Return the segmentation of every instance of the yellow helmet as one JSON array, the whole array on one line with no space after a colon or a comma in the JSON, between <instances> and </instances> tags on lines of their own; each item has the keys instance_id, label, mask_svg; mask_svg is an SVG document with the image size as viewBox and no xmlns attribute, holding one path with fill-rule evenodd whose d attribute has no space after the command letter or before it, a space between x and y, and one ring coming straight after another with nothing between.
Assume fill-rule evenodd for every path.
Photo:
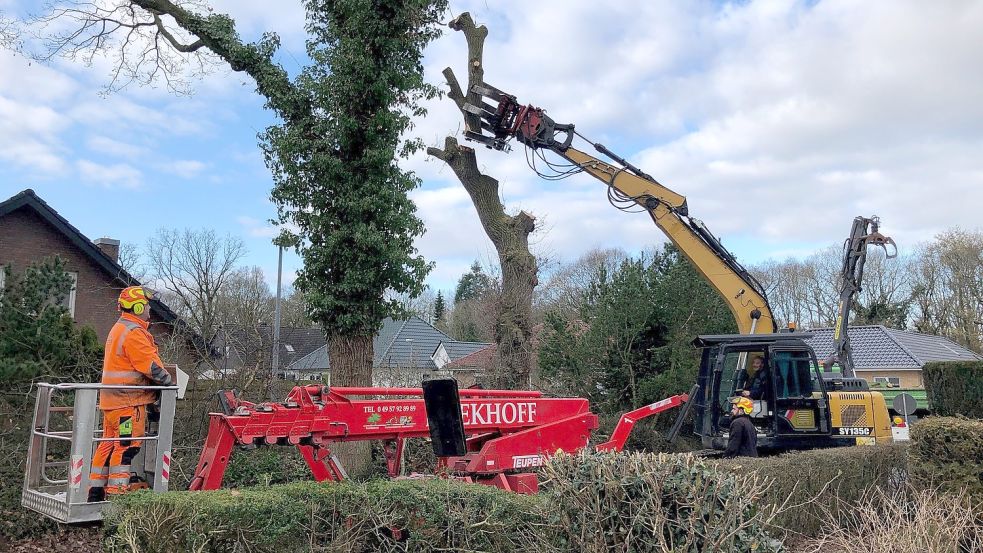
<instances>
[{"instance_id":1,"label":"yellow helmet","mask_svg":"<svg viewBox=\"0 0 983 553\"><path fill-rule=\"evenodd\" d=\"M730 403L741 409L746 415L750 415L753 409L753 402L749 398L743 397L735 397L730 399Z\"/></svg>"},{"instance_id":2,"label":"yellow helmet","mask_svg":"<svg viewBox=\"0 0 983 553\"><path fill-rule=\"evenodd\" d=\"M133 286L125 288L121 292L118 301L119 308L134 312L133 313L140 316L145 310L150 301L153 297L152 293L141 286Z\"/></svg>"}]
</instances>

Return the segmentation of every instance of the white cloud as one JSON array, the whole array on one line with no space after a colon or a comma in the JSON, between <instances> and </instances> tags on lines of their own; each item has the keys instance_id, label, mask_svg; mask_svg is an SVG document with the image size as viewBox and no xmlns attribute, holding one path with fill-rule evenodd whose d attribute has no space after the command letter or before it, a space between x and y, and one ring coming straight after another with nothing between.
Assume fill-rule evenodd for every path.
<instances>
[{"instance_id":1,"label":"white cloud","mask_svg":"<svg viewBox=\"0 0 983 553\"><path fill-rule=\"evenodd\" d=\"M100 135L91 135L86 140L86 145L87 149L94 153L104 156L111 156L125 158L134 158L142 156L147 153L147 149L141 146Z\"/></svg>"},{"instance_id":2,"label":"white cloud","mask_svg":"<svg viewBox=\"0 0 983 553\"><path fill-rule=\"evenodd\" d=\"M139 170L130 165L124 163L110 164L100 164L89 160L81 159L76 162L76 167L82 180L97 185L110 188L116 187L131 188L136 188L140 187L143 175Z\"/></svg>"},{"instance_id":3,"label":"white cloud","mask_svg":"<svg viewBox=\"0 0 983 553\"><path fill-rule=\"evenodd\" d=\"M237 222L249 236L263 238L273 238L279 235L281 228L285 228L294 233L298 233L298 228L292 224L287 224L282 227L275 226L266 221L262 221L253 217L242 215L236 218Z\"/></svg>"},{"instance_id":4,"label":"white cloud","mask_svg":"<svg viewBox=\"0 0 983 553\"><path fill-rule=\"evenodd\" d=\"M692 213L725 238L742 260L802 252L807 245L840 242L855 214L878 214L903 249L951 225L979 227L978 206L983 205L983 168L979 162L983 136L983 77L978 60L983 47L983 4L947 2L859 2L844 0L727 3L651 0L606 4L584 0L501 1L455 0L453 14L468 10L491 31L485 46L485 76L489 83L545 108L558 122L573 122L581 132L621 153L671 188L687 196ZM164 146L161 137L217 137L226 121L258 113L260 101L242 75L221 73L207 77L194 98L168 96L164 91L136 88L105 100L94 96L108 69L103 59L95 69L61 64L48 68L0 53L0 160L48 175L95 162L73 159L71 130L80 129L89 149L98 154L100 180L134 181L136 148L153 148L158 160L187 160L178 169L192 179L204 172L232 183L242 171L267 173L254 149L241 163L185 159L198 153ZM538 217L537 249L569 259L597 245L638 250L664 239L645 215L625 215L606 204L603 185L584 175L554 183L538 178L527 166L521 147L508 155L476 146L480 169L501 181L501 199L510 211L526 208ZM428 229L417 246L438 265L432 278L452 283L473 259L495 259L468 197L450 170L441 162L418 155L403 164L424 178L425 188L412 193ZM284 65L293 73L305 37L302 3L291 2L270 11L269 2L214 0L215 11L231 13L247 39L271 28L285 38ZM465 77L465 42L461 33L449 31L426 51L427 80L442 84L446 65ZM461 131L461 117L447 98L435 101L413 132L429 144L442 145L445 136ZM251 236L272 237L272 227L257 219L237 221Z\"/></svg>"},{"instance_id":5,"label":"white cloud","mask_svg":"<svg viewBox=\"0 0 983 553\"><path fill-rule=\"evenodd\" d=\"M983 74L978 69L978 53L983 50L983 5L975 3L860 3L847 1L716 3L638 2L613 7L590 2L483 3L455 2L456 13L468 9L491 31L485 46L485 78L489 83L548 110L557 122L575 122L579 131L614 148L674 190L687 196L692 213L726 238L743 260L801 251L799 245L841 242L854 216L878 214L904 249L951 225L978 227L978 206L983 204L979 153L983 140ZM532 209L549 230L540 245L571 258L595 245L616 245L632 251L663 237L645 216L626 216L606 204L602 185L583 175L555 184L539 180L525 165L521 148L507 156L476 147L485 172L503 180L504 205ZM461 219L474 217L465 198L445 213L435 199L421 193L417 198L430 232L420 248L451 259L479 253L490 246L472 235L481 228ZM430 49L426 67L431 81L442 82L439 71L449 64L464 78L464 36L450 31ZM460 116L450 100L443 99L417 130L426 140L438 143L460 128ZM415 160L409 164L437 190L461 186L443 163Z\"/></svg>"},{"instance_id":6,"label":"white cloud","mask_svg":"<svg viewBox=\"0 0 983 553\"><path fill-rule=\"evenodd\" d=\"M161 165L162 170L178 176L185 179L192 179L197 177L209 166L206 163L195 160L175 160Z\"/></svg>"}]
</instances>

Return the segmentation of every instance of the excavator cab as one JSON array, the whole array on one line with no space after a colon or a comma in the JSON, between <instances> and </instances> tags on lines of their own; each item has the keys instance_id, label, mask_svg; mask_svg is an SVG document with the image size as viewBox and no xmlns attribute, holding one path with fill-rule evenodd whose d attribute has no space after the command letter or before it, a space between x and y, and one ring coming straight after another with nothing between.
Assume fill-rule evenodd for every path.
<instances>
[{"instance_id":1,"label":"excavator cab","mask_svg":"<svg viewBox=\"0 0 983 553\"><path fill-rule=\"evenodd\" d=\"M755 404L750 418L759 432L759 449L793 449L818 447L817 441L829 440L831 424L828 393L813 351L802 339L809 336L801 334L768 334L764 335L724 335L700 336L694 343L703 349L699 380L700 391L696 395L694 409L695 433L701 437L706 448L721 449L726 447L730 422L730 398L745 395Z\"/></svg>"}]
</instances>

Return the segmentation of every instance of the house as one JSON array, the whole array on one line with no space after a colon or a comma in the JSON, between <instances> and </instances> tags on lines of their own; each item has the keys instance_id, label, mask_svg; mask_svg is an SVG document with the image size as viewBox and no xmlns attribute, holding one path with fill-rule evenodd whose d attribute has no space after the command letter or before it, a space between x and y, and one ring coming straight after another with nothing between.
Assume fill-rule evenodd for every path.
<instances>
[{"instance_id":1,"label":"house","mask_svg":"<svg viewBox=\"0 0 983 553\"><path fill-rule=\"evenodd\" d=\"M405 320L384 319L381 329L373 339L373 383L378 386L418 386L425 377L456 374L446 367L447 364L468 354L488 347L492 344L485 344L456 341L419 317L413 316ZM288 379L314 380L321 379L330 381L330 360L326 343L309 354L285 366L282 376Z\"/></svg>"},{"instance_id":2,"label":"house","mask_svg":"<svg viewBox=\"0 0 983 553\"><path fill-rule=\"evenodd\" d=\"M199 378L210 379L218 379L244 368L250 368L260 370L272 370L273 327L265 322L253 327L241 325L223 325L216 334L213 346L218 355L210 361L214 368L200 373ZM315 327L281 327L279 344L278 367L286 367L324 345L325 339L323 331Z\"/></svg>"},{"instance_id":3,"label":"house","mask_svg":"<svg viewBox=\"0 0 983 553\"><path fill-rule=\"evenodd\" d=\"M464 386L470 386L479 383L490 368L494 368L498 351L496 344L490 344L470 342L454 342L446 343L442 342L439 346L433 357L434 362L438 369L446 374L452 375Z\"/></svg>"},{"instance_id":4,"label":"house","mask_svg":"<svg viewBox=\"0 0 983 553\"><path fill-rule=\"evenodd\" d=\"M0 203L0 266L11 265L13 272L22 271L33 263L56 256L64 261L66 269L74 280L74 286L66 300L66 307L76 323L89 326L95 331L101 341L105 341L112 327L118 319L117 302L119 292L125 287L141 284L119 265L118 260L120 241L108 238L89 239L31 190L27 189ZM174 328L182 323L175 313L157 298L151 301L151 330L159 344L173 344ZM184 359L184 348L177 347L171 352L178 358L170 359L181 363ZM4 277L0 271L0 287Z\"/></svg>"},{"instance_id":5,"label":"house","mask_svg":"<svg viewBox=\"0 0 983 553\"><path fill-rule=\"evenodd\" d=\"M923 388L921 371L926 363L940 361L974 361L983 359L980 355L965 348L944 337L888 328L881 325L850 326L848 330L856 374L872 384L886 387ZM819 362L831 356L833 349L833 328L818 328L808 331L813 336L805 341L814 349Z\"/></svg>"}]
</instances>

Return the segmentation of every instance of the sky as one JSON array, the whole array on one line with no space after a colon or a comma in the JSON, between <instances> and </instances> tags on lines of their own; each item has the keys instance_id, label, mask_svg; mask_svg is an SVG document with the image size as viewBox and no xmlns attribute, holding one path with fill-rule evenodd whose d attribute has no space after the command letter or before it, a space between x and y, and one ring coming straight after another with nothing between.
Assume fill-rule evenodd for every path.
<instances>
[{"instance_id":1,"label":"sky","mask_svg":"<svg viewBox=\"0 0 983 553\"><path fill-rule=\"evenodd\" d=\"M484 52L486 82L547 110L556 122L575 123L578 131L615 151L688 199L691 215L703 221L745 263L807 254L844 239L854 216L878 214L903 253L949 227L978 228L983 198L983 75L979 68L983 42L983 3L964 1L853 0L724 2L541 0L536 2L451 0L451 17L467 10L490 29ZM243 264L260 266L274 283L278 253L272 244L274 207L268 197L273 182L257 147L256 134L274 122L248 77L218 68L194 83L192 96L171 94L164 86L134 86L106 95L113 60L99 58L90 65L61 59L42 64L0 50L0 200L30 187L91 239L106 236L142 246L158 228L205 228L244 239L249 251ZM533 251L553 261L571 261L594 247L616 247L635 253L666 241L645 214L626 214L608 205L604 186L585 174L556 182L544 181L528 168L521 146L506 154L477 147L480 168L500 181L502 200L508 211L526 210L538 218ZM435 289L450 289L475 259L489 265L497 257L464 190L444 163L421 154L402 162L424 181L412 195L428 232L416 241L419 251L436 265L427 282ZM283 39L278 61L294 76L306 61L304 11L299 1L226 0L209 0L213 10L230 14L246 40L274 30ZM447 98L431 102L412 132L431 146L463 131L460 113ZM427 80L442 84L441 70L449 66L466 78L466 46L463 35L449 30L425 51ZM21 15L40 9L40 1L0 0L0 12ZM285 279L289 282L302 262L292 253L285 257Z\"/></svg>"}]
</instances>

